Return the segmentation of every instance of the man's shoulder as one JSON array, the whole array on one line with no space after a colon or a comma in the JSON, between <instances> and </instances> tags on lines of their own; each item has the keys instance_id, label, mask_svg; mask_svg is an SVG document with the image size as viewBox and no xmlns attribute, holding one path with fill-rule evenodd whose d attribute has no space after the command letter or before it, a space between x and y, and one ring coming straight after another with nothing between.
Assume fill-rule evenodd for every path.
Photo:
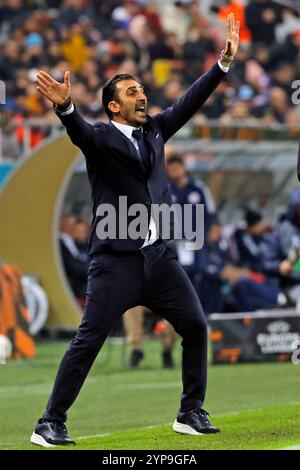
<instances>
[{"instance_id":1,"label":"man's shoulder","mask_svg":"<svg viewBox=\"0 0 300 470\"><path fill-rule=\"evenodd\" d=\"M191 186L200 190L204 190L208 188L207 184L202 180L198 178L190 177L189 179Z\"/></svg>"},{"instance_id":2,"label":"man's shoulder","mask_svg":"<svg viewBox=\"0 0 300 470\"><path fill-rule=\"evenodd\" d=\"M143 127L147 129L148 128L151 130L158 130L160 127L157 118L161 113L159 113L152 116L148 115L147 116L147 121L145 125Z\"/></svg>"},{"instance_id":3,"label":"man's shoulder","mask_svg":"<svg viewBox=\"0 0 300 470\"><path fill-rule=\"evenodd\" d=\"M192 177L190 177L189 180L188 186L189 192L196 192L202 196L204 197L208 189L207 185L201 181Z\"/></svg>"},{"instance_id":4,"label":"man's shoulder","mask_svg":"<svg viewBox=\"0 0 300 470\"><path fill-rule=\"evenodd\" d=\"M114 136L114 129L113 125L109 122L103 121L98 121L93 123L93 127L94 133L95 136L101 138L101 142L105 136L109 136L107 137L110 138L110 136Z\"/></svg>"},{"instance_id":5,"label":"man's shoulder","mask_svg":"<svg viewBox=\"0 0 300 470\"><path fill-rule=\"evenodd\" d=\"M109 123L109 122L102 121L98 121L94 123L93 126L95 130L99 130L108 131L111 127Z\"/></svg>"}]
</instances>

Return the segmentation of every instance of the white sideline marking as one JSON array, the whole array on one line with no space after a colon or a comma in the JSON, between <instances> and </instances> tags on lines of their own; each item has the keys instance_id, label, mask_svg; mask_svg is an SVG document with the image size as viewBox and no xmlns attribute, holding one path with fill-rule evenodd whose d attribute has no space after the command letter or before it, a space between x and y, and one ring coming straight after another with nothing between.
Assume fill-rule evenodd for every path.
<instances>
[{"instance_id":1,"label":"white sideline marking","mask_svg":"<svg viewBox=\"0 0 300 470\"><path fill-rule=\"evenodd\" d=\"M53 382L40 382L42 383L26 384L22 385L0 386L0 396L3 395L19 394L26 395L26 394L31 395L50 393L53 386ZM91 377L86 380L86 384L92 384L97 383L98 379L97 377Z\"/></svg>"},{"instance_id":2,"label":"white sideline marking","mask_svg":"<svg viewBox=\"0 0 300 470\"><path fill-rule=\"evenodd\" d=\"M116 389L154 389L175 388L180 387L183 385L179 382L156 383L150 382L152 383L141 383L125 384L117 385L112 388Z\"/></svg>"},{"instance_id":3,"label":"white sideline marking","mask_svg":"<svg viewBox=\"0 0 300 470\"><path fill-rule=\"evenodd\" d=\"M109 437L120 433L124 433L154 428L164 426L172 426L171 422L167 423L160 423L155 425L151 425L143 427L135 428L130 429L121 431L116 433L105 433L92 435L82 436L75 438L77 440L93 438ZM236 411L223 413L214 415L213 418L220 418L224 417L233 416L245 413L252 413L259 410L267 410L268 408L256 408ZM295 445L276 450L300 450L300 445ZM298 405L300 404L299 400L291 403L293 405ZM145 384L129 384L132 385L147 385Z\"/></svg>"},{"instance_id":4,"label":"white sideline marking","mask_svg":"<svg viewBox=\"0 0 300 470\"><path fill-rule=\"evenodd\" d=\"M74 439L78 440L83 440L93 438L99 438L112 436L117 434L119 433L104 433L102 434L98 434L85 436L81 436ZM136 431L155 428L157 427L164 426L170 426L173 424L171 423L161 423L157 425L153 425L137 428L139 429L131 429L120 432L122 434L127 432ZM277 450L300 450L300 445L293 445L283 448ZM226 414L216 416L219 417L226 416ZM239 414L237 413L231 413L234 414Z\"/></svg>"},{"instance_id":5,"label":"white sideline marking","mask_svg":"<svg viewBox=\"0 0 300 470\"><path fill-rule=\"evenodd\" d=\"M292 445L294 446L290 446L280 449L281 450L300 450L300 445Z\"/></svg>"},{"instance_id":6,"label":"white sideline marking","mask_svg":"<svg viewBox=\"0 0 300 470\"><path fill-rule=\"evenodd\" d=\"M110 436L113 434L111 433L104 433L102 434L98 434L85 436L81 436L74 439L76 440L81 440L93 438L104 437Z\"/></svg>"},{"instance_id":7,"label":"white sideline marking","mask_svg":"<svg viewBox=\"0 0 300 470\"><path fill-rule=\"evenodd\" d=\"M121 434L128 432L138 431L141 430L150 429L166 425L171 425L171 423L162 423L155 425L151 425L143 427L139 427L138 429L132 429L120 431ZM99 434L84 436L77 437L76 439L80 440L93 438L104 437L112 436L120 433L102 433L104 434Z\"/></svg>"},{"instance_id":8,"label":"white sideline marking","mask_svg":"<svg viewBox=\"0 0 300 470\"><path fill-rule=\"evenodd\" d=\"M53 382L42 382L44 383L27 384L19 386L19 385L6 386L0 387L0 396L6 395L17 394L22 393L22 395L34 395L45 394L50 392L53 385ZM162 389L182 387L180 382L168 382L166 383L141 383L123 384L113 385L112 388L114 390L127 389L140 389L144 390L149 389ZM98 377L91 377L87 379L86 384L94 384L98 382Z\"/></svg>"},{"instance_id":9,"label":"white sideline marking","mask_svg":"<svg viewBox=\"0 0 300 470\"><path fill-rule=\"evenodd\" d=\"M147 429L151 429L163 426L172 426L173 422L169 422L167 423L160 423L155 425L143 426L145 427L134 428L117 432L109 433L97 434L93 435L81 436L74 439L78 439L77 440L93 438L104 437L112 436L117 434L138 431ZM239 412L234 412L232 413L227 413L216 415L214 415L214 418L217 418L227 416L231 416L235 414L239 414Z\"/></svg>"}]
</instances>

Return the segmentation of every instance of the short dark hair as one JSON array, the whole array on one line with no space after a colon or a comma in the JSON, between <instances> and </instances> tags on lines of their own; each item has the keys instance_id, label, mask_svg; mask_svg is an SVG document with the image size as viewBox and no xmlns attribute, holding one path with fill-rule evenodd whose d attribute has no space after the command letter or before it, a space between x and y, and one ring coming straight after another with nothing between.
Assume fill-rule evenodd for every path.
<instances>
[{"instance_id":1,"label":"short dark hair","mask_svg":"<svg viewBox=\"0 0 300 470\"><path fill-rule=\"evenodd\" d=\"M104 84L102 92L102 101L105 111L110 119L113 117L113 113L109 110L108 105L112 100L116 100L117 98L117 85L120 81L129 80L136 80L134 79L136 78L131 75L127 74L119 74L110 79Z\"/></svg>"},{"instance_id":2,"label":"short dark hair","mask_svg":"<svg viewBox=\"0 0 300 470\"><path fill-rule=\"evenodd\" d=\"M184 166L184 160L182 156L175 154L177 155L173 155L168 158L167 157L166 163L167 165L174 164L179 164L183 166Z\"/></svg>"},{"instance_id":3,"label":"short dark hair","mask_svg":"<svg viewBox=\"0 0 300 470\"><path fill-rule=\"evenodd\" d=\"M262 221L262 214L257 210L247 207L245 209L245 222L246 220L247 227L251 227Z\"/></svg>"}]
</instances>

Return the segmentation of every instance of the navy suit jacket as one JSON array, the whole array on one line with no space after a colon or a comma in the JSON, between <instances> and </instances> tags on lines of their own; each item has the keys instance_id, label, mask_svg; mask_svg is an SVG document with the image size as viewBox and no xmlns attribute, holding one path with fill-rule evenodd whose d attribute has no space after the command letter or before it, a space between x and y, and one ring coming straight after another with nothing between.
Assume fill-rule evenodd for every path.
<instances>
[{"instance_id":1,"label":"navy suit jacket","mask_svg":"<svg viewBox=\"0 0 300 470\"><path fill-rule=\"evenodd\" d=\"M298 181L300 181L300 146L299 144L298 151L298 156L297 167L297 171Z\"/></svg>"},{"instance_id":2,"label":"navy suit jacket","mask_svg":"<svg viewBox=\"0 0 300 470\"><path fill-rule=\"evenodd\" d=\"M178 99L172 106L152 117L147 116L147 122L143 127L146 142L151 150L151 171L146 179L137 151L130 140L110 122L108 123L102 122L92 125L84 120L76 109L71 114L63 116L57 113L73 143L81 149L86 159L87 170L92 190L93 206L93 217L89 242L89 255L105 251L135 251L141 248L144 242L143 236L136 240L128 239L99 239L96 230L101 217L97 216L97 208L102 204L108 203L114 205L119 218L119 196L127 196L128 206L139 202L151 208L151 204L173 203L165 171L164 152L164 144L192 117L211 94L226 75L216 63L210 70L192 84L183 96ZM169 238L172 238L172 229Z\"/></svg>"}]
</instances>

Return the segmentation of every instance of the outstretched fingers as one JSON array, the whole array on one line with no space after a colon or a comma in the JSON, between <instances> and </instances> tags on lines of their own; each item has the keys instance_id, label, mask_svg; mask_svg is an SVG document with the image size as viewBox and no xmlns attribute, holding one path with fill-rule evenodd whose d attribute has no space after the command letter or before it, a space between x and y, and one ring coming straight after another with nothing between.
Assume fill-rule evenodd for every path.
<instances>
[{"instance_id":1,"label":"outstretched fingers","mask_svg":"<svg viewBox=\"0 0 300 470\"><path fill-rule=\"evenodd\" d=\"M231 33L231 14L229 14L227 18L227 35L228 37Z\"/></svg>"},{"instance_id":2,"label":"outstretched fingers","mask_svg":"<svg viewBox=\"0 0 300 470\"><path fill-rule=\"evenodd\" d=\"M42 86L46 87L45 88L50 86L52 84L44 78L42 77L44 76L38 75L37 74L36 83L41 86Z\"/></svg>"},{"instance_id":3,"label":"outstretched fingers","mask_svg":"<svg viewBox=\"0 0 300 470\"><path fill-rule=\"evenodd\" d=\"M47 72L41 70L41 71L38 72L38 77L42 79L42 80L50 85L50 84L57 83Z\"/></svg>"},{"instance_id":4,"label":"outstretched fingers","mask_svg":"<svg viewBox=\"0 0 300 470\"><path fill-rule=\"evenodd\" d=\"M39 86L37 86L37 91L47 98L48 98L48 96L47 91L43 88L42 88Z\"/></svg>"},{"instance_id":5,"label":"outstretched fingers","mask_svg":"<svg viewBox=\"0 0 300 470\"><path fill-rule=\"evenodd\" d=\"M70 85L70 71L66 71L64 75L64 83L68 85Z\"/></svg>"},{"instance_id":6,"label":"outstretched fingers","mask_svg":"<svg viewBox=\"0 0 300 470\"><path fill-rule=\"evenodd\" d=\"M238 20L236 21L235 22L235 17L233 13L231 13L228 15L227 24L227 35L230 36L235 33L239 33L240 23Z\"/></svg>"},{"instance_id":7,"label":"outstretched fingers","mask_svg":"<svg viewBox=\"0 0 300 470\"><path fill-rule=\"evenodd\" d=\"M44 96L48 98L53 89L58 82L57 82L47 73L43 71L39 71L37 75L36 80L37 90Z\"/></svg>"}]
</instances>

